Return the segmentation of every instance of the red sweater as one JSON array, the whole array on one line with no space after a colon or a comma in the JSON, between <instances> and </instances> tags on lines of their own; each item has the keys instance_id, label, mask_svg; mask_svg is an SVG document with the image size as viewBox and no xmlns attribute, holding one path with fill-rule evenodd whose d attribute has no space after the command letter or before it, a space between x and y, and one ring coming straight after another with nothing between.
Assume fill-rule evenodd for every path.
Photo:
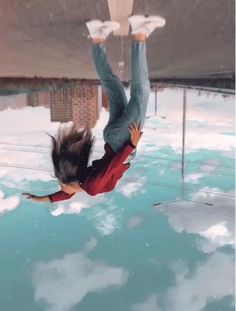
<instances>
[{"instance_id":1,"label":"red sweater","mask_svg":"<svg viewBox=\"0 0 236 311\"><path fill-rule=\"evenodd\" d=\"M116 153L112 150L111 146L107 142L104 146L105 154L101 159L93 161L92 166L88 168L88 175L85 180L81 186L89 195L94 196L97 194L112 191L114 188L117 182L122 176L125 171L130 167L130 163L124 164L123 163L135 148L135 146L130 143L122 148L120 152ZM63 191L59 191L49 195L50 202L53 202L70 199L75 193L68 194Z\"/></svg>"}]
</instances>

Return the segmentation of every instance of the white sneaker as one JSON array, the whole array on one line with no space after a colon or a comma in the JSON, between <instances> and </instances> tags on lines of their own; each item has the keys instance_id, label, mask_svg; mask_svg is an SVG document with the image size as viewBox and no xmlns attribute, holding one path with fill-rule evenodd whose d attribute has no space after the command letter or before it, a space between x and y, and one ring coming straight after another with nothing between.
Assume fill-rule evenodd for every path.
<instances>
[{"instance_id":1,"label":"white sneaker","mask_svg":"<svg viewBox=\"0 0 236 311\"><path fill-rule=\"evenodd\" d=\"M120 28L120 24L116 22L112 21L109 21L103 22L100 20L92 20L88 22L87 21L86 25L89 31L89 34L91 38L97 38L106 39L112 31L116 30Z\"/></svg>"},{"instance_id":2,"label":"white sneaker","mask_svg":"<svg viewBox=\"0 0 236 311\"><path fill-rule=\"evenodd\" d=\"M129 20L129 22L131 26L132 34L135 31L145 22L146 18L144 15L134 15L128 18Z\"/></svg>"},{"instance_id":3,"label":"white sneaker","mask_svg":"<svg viewBox=\"0 0 236 311\"><path fill-rule=\"evenodd\" d=\"M119 29L120 27L120 23L113 21L106 21L103 23L102 30L106 39L108 37L110 33L114 31Z\"/></svg>"},{"instance_id":4,"label":"white sneaker","mask_svg":"<svg viewBox=\"0 0 236 311\"><path fill-rule=\"evenodd\" d=\"M156 27L164 27L166 23L165 17L164 19L163 17L156 15L151 15L147 17L146 18L147 23L149 21L155 23Z\"/></svg>"},{"instance_id":5,"label":"white sneaker","mask_svg":"<svg viewBox=\"0 0 236 311\"><path fill-rule=\"evenodd\" d=\"M132 32L131 32L133 35L138 33L142 33L146 35L147 38L157 27L162 27L165 25L166 21L165 19L159 16L148 16L148 17L136 15L129 18L129 20L131 24Z\"/></svg>"},{"instance_id":6,"label":"white sneaker","mask_svg":"<svg viewBox=\"0 0 236 311\"><path fill-rule=\"evenodd\" d=\"M88 22L86 22L87 29L88 27L89 34L91 38L100 38L104 39L104 36L102 30L103 22L100 20L92 20Z\"/></svg>"}]
</instances>

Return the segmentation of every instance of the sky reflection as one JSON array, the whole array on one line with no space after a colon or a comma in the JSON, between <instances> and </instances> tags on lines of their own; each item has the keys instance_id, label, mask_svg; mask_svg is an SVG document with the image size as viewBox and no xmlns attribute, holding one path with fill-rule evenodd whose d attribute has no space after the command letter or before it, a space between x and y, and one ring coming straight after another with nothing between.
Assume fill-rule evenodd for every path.
<instances>
[{"instance_id":1,"label":"sky reflection","mask_svg":"<svg viewBox=\"0 0 236 311\"><path fill-rule=\"evenodd\" d=\"M79 194L68 201L51 204L40 204L27 201L20 194L25 191L43 195L58 190L58 184L53 176L50 155L50 141L45 132L55 133L60 123L51 121L49 108L41 106L32 107L26 106L26 95L0 97L0 130L1 134L0 147L0 246L2 252L0 270L0 302L5 310L51 310L55 311L80 310L106 310L107 306L114 311L176 311L225 310L233 310L234 280L234 194L234 97L196 91L187 89L187 95L184 183L181 169L182 145L183 89L163 89L157 93L157 114L155 115L155 94L151 94L144 133L131 167L113 192L90 197L85 193ZM108 119L108 113L103 107L93 132L97 138L92 160L101 157L103 153L102 131Z\"/></svg>"}]
</instances>

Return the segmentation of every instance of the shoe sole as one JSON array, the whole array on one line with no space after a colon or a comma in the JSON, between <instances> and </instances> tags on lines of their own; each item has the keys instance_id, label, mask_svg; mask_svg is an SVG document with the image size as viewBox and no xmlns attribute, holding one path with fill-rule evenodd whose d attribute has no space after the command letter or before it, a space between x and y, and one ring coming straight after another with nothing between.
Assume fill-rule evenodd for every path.
<instances>
[{"instance_id":1,"label":"shoe sole","mask_svg":"<svg viewBox=\"0 0 236 311\"><path fill-rule=\"evenodd\" d=\"M103 27L105 28L109 28L114 30L118 30L120 27L120 23L113 21L106 21L103 23Z\"/></svg>"},{"instance_id":2,"label":"shoe sole","mask_svg":"<svg viewBox=\"0 0 236 311\"><path fill-rule=\"evenodd\" d=\"M89 29L91 27L95 27L102 26L102 24L103 24L101 20L91 20L87 22L86 21L86 25Z\"/></svg>"},{"instance_id":3,"label":"shoe sole","mask_svg":"<svg viewBox=\"0 0 236 311\"><path fill-rule=\"evenodd\" d=\"M141 21L139 22L144 22L146 18L144 15L135 15L131 16L128 18L130 22L131 23Z\"/></svg>"},{"instance_id":4,"label":"shoe sole","mask_svg":"<svg viewBox=\"0 0 236 311\"><path fill-rule=\"evenodd\" d=\"M166 22L165 18L164 18L160 16L148 16L146 19L147 22L149 22L149 21L153 23L158 27L163 27L166 23Z\"/></svg>"}]
</instances>

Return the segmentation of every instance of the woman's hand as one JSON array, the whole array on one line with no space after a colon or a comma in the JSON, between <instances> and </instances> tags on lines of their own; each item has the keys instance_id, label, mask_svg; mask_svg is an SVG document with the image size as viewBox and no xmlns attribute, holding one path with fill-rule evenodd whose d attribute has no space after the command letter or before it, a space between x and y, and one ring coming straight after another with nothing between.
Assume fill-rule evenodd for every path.
<instances>
[{"instance_id":1,"label":"woman's hand","mask_svg":"<svg viewBox=\"0 0 236 311\"><path fill-rule=\"evenodd\" d=\"M32 200L37 201L38 197L38 196L28 193L23 193L21 194L27 198L27 199L31 199Z\"/></svg>"},{"instance_id":2,"label":"woman's hand","mask_svg":"<svg viewBox=\"0 0 236 311\"><path fill-rule=\"evenodd\" d=\"M134 146L138 146L137 145L143 133L140 128L140 123L138 124L134 122L135 123L130 124L128 128L130 133L131 133L131 141Z\"/></svg>"},{"instance_id":3,"label":"woman's hand","mask_svg":"<svg viewBox=\"0 0 236 311\"><path fill-rule=\"evenodd\" d=\"M28 199L38 202L48 202L50 201L48 196L37 196L33 194L27 193L22 193L22 195L23 195Z\"/></svg>"}]
</instances>

